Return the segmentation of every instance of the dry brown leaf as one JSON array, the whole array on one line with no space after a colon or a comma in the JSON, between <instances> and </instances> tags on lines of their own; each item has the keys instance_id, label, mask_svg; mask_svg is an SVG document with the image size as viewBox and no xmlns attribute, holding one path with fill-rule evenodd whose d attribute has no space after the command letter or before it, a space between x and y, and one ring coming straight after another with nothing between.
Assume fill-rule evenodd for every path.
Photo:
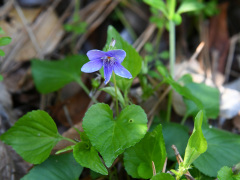
<instances>
[{"instance_id":1,"label":"dry brown leaf","mask_svg":"<svg viewBox=\"0 0 240 180\"><path fill-rule=\"evenodd\" d=\"M32 32L35 36L40 49L45 49L44 54L47 54L53 51L60 40L63 36L64 32L56 14L51 10L49 14L43 21L44 16L38 16L42 9L38 8L30 9L32 8L25 8L27 9L22 8L25 17L28 25L38 24L41 20L41 24ZM8 17L10 17L10 22L6 22L5 20L0 20L0 25L6 33L6 34L12 38L11 44L3 48L6 54L6 59L8 55L23 38L27 38L27 41L21 45L19 49L14 56L14 59L18 61L23 61L28 60L37 56L37 52L29 37L29 36L26 32L24 25L17 12L14 7L8 14ZM54 36L51 41L47 44L46 43L55 26L59 24L59 28L55 29Z\"/></svg>"}]
</instances>

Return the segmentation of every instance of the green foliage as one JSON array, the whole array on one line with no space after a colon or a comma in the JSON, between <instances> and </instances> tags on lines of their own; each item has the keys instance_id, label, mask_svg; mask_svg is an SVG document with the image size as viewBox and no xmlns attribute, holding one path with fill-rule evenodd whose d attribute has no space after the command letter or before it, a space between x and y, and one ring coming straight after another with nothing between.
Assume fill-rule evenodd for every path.
<instances>
[{"instance_id":1,"label":"green foliage","mask_svg":"<svg viewBox=\"0 0 240 180\"><path fill-rule=\"evenodd\" d=\"M169 59L169 51L164 51L160 53L159 56L160 58L165 60L168 59Z\"/></svg>"},{"instance_id":2,"label":"green foliage","mask_svg":"<svg viewBox=\"0 0 240 180\"><path fill-rule=\"evenodd\" d=\"M44 94L52 92L57 90L61 88L67 84L73 81L79 81L80 79L81 72L81 68L88 60L87 56L83 55L72 55L74 56L69 56L62 60L58 61L51 61L43 60L45 61L36 60L32 60L32 72L34 80L34 82L39 92Z\"/></svg>"},{"instance_id":3,"label":"green foliage","mask_svg":"<svg viewBox=\"0 0 240 180\"><path fill-rule=\"evenodd\" d=\"M130 87L134 77L136 77L139 73L141 69L142 63L142 59L141 57L135 49L127 42L126 42L114 28L113 26L109 26L108 28L107 35L107 42L104 49L106 51L109 46L109 45L112 40L112 38L116 40L116 44L115 45L116 49L122 49L126 52L126 56L122 64L131 74L133 78L132 79L128 79L120 77L121 76L116 76L117 84L120 89L124 92ZM111 80L113 83L113 78Z\"/></svg>"},{"instance_id":4,"label":"green foliage","mask_svg":"<svg viewBox=\"0 0 240 180\"><path fill-rule=\"evenodd\" d=\"M147 80L146 74L141 74L137 77L139 78L141 87L143 92L142 97L143 100L145 100L149 98L154 92L154 90L151 84L148 83L148 78Z\"/></svg>"},{"instance_id":5,"label":"green foliage","mask_svg":"<svg viewBox=\"0 0 240 180\"><path fill-rule=\"evenodd\" d=\"M204 12L205 16L210 17L215 15L219 13L218 5L218 1L216 0L210 0L212 1L205 2L205 8L203 10L203 14Z\"/></svg>"},{"instance_id":6,"label":"green foliage","mask_svg":"<svg viewBox=\"0 0 240 180\"><path fill-rule=\"evenodd\" d=\"M164 78L164 82L170 84L174 90L184 97L184 101L187 107L187 113L186 111L187 116L192 115L190 116L195 116L199 110L205 110L207 118L215 118L219 115L220 101L220 93L218 89L216 88L211 87L204 84L200 84L192 82L191 77L187 76L186 75L181 78L180 77L180 82L184 82L184 86L177 82L172 79L167 70L164 66L161 65L157 67L157 69Z\"/></svg>"},{"instance_id":7,"label":"green foliage","mask_svg":"<svg viewBox=\"0 0 240 180\"><path fill-rule=\"evenodd\" d=\"M201 101L191 93L191 91L184 86L183 86L179 83L172 79L172 78L169 74L167 70L163 65L159 65L157 68L157 69L161 75L162 75L164 79L163 82L167 83L167 84L171 85L174 90L184 97L194 102L198 108L198 110L204 109L204 107Z\"/></svg>"},{"instance_id":8,"label":"green foliage","mask_svg":"<svg viewBox=\"0 0 240 180\"><path fill-rule=\"evenodd\" d=\"M152 14L152 15L149 20L151 22L155 24L156 24L156 25L159 29L164 27L166 24L166 19L160 12L159 14L159 10L157 8L151 7L150 6L150 10Z\"/></svg>"},{"instance_id":9,"label":"green foliage","mask_svg":"<svg viewBox=\"0 0 240 180\"><path fill-rule=\"evenodd\" d=\"M5 52L1 49L0 50L0 56L5 56Z\"/></svg>"},{"instance_id":10,"label":"green foliage","mask_svg":"<svg viewBox=\"0 0 240 180\"><path fill-rule=\"evenodd\" d=\"M189 139L185 153L183 164L184 167L187 168L203 153L207 150L207 142L202 132L202 128L201 128L203 120L203 115L204 117L203 111L200 111L195 118L194 125L194 129L192 134Z\"/></svg>"},{"instance_id":11,"label":"green foliage","mask_svg":"<svg viewBox=\"0 0 240 180\"><path fill-rule=\"evenodd\" d=\"M175 12L176 4L176 0L166 0L166 6L168 10L168 16L167 16L169 20L172 20L174 16Z\"/></svg>"},{"instance_id":12,"label":"green foliage","mask_svg":"<svg viewBox=\"0 0 240 180\"><path fill-rule=\"evenodd\" d=\"M236 164L240 162L239 150L240 148L240 139L239 135L238 135L225 131L214 128L208 128L204 127L203 130L204 137L205 137L208 143L208 147L207 151L203 154L193 163L196 168L197 168L203 173L207 175L212 177L216 177L218 172L223 166L227 166L231 167Z\"/></svg>"},{"instance_id":13,"label":"green foliage","mask_svg":"<svg viewBox=\"0 0 240 180\"><path fill-rule=\"evenodd\" d=\"M3 76L1 74L0 76L0 81L2 81L3 80Z\"/></svg>"},{"instance_id":14,"label":"green foliage","mask_svg":"<svg viewBox=\"0 0 240 180\"><path fill-rule=\"evenodd\" d=\"M193 0L184 0L180 5L180 6L177 11L177 13L181 14L182 13L193 11L197 11L203 9L204 7L203 3Z\"/></svg>"},{"instance_id":15,"label":"green foliage","mask_svg":"<svg viewBox=\"0 0 240 180\"><path fill-rule=\"evenodd\" d=\"M163 167L166 157L166 151L163 137L162 132L162 127L163 126L159 125L151 132L146 134L144 138L138 143L134 146L126 150L124 154L124 163L126 171L134 178L141 178L148 179L152 177L153 175L152 165L152 161L154 162L156 170L157 173L161 171Z\"/></svg>"},{"instance_id":16,"label":"green foliage","mask_svg":"<svg viewBox=\"0 0 240 180\"><path fill-rule=\"evenodd\" d=\"M169 21L174 21L174 23L178 25L181 23L182 19L180 15L183 13L189 12L192 11L198 11L204 8L204 4L200 2L193 0L185 0L181 2L179 7L177 11L175 13L176 4L176 0L167 0L165 4L163 0L145 0L143 1L152 7L157 9L160 10ZM156 18L156 16L153 17L155 17L154 21Z\"/></svg>"},{"instance_id":17,"label":"green foliage","mask_svg":"<svg viewBox=\"0 0 240 180\"><path fill-rule=\"evenodd\" d=\"M83 169L75 160L72 153L68 153L64 154L51 156L44 162L41 164L36 166L31 169L29 173L22 178L21 180L70 180L77 180L82 172Z\"/></svg>"},{"instance_id":18,"label":"green foliage","mask_svg":"<svg viewBox=\"0 0 240 180\"><path fill-rule=\"evenodd\" d=\"M37 111L33 111L28 113L22 117L5 133L0 136L0 139L5 143L12 146L15 151L25 160L30 163L37 164L41 163L48 158L52 149L62 138L58 131L55 123L51 117L44 111L39 110Z\"/></svg>"},{"instance_id":19,"label":"green foliage","mask_svg":"<svg viewBox=\"0 0 240 180\"><path fill-rule=\"evenodd\" d=\"M176 12L172 18L172 20L176 25L180 25L182 22L182 18L180 14L177 13Z\"/></svg>"},{"instance_id":20,"label":"green foliage","mask_svg":"<svg viewBox=\"0 0 240 180\"><path fill-rule=\"evenodd\" d=\"M154 49L151 43L146 43L144 46L144 50L148 53L152 53Z\"/></svg>"},{"instance_id":21,"label":"green foliage","mask_svg":"<svg viewBox=\"0 0 240 180\"><path fill-rule=\"evenodd\" d=\"M193 16L199 17L200 14L202 14L204 18L205 17L207 18L213 16L219 13L218 4L218 0L212 0L208 1L206 0L202 0L202 4L203 8L198 9L195 11L188 14L193 15L195 15ZM191 0L189 1L194 3L197 1L193 0Z\"/></svg>"},{"instance_id":22,"label":"green foliage","mask_svg":"<svg viewBox=\"0 0 240 180\"><path fill-rule=\"evenodd\" d=\"M221 168L218 172L217 176L218 180L240 180L240 174L235 175L232 170L232 168L225 166Z\"/></svg>"},{"instance_id":23,"label":"green foliage","mask_svg":"<svg viewBox=\"0 0 240 180\"><path fill-rule=\"evenodd\" d=\"M167 173L159 173L157 174L150 179L152 180L175 180L174 177Z\"/></svg>"},{"instance_id":24,"label":"green foliage","mask_svg":"<svg viewBox=\"0 0 240 180\"><path fill-rule=\"evenodd\" d=\"M1 35L5 34L4 30L0 27L0 35Z\"/></svg>"},{"instance_id":25,"label":"green foliage","mask_svg":"<svg viewBox=\"0 0 240 180\"><path fill-rule=\"evenodd\" d=\"M165 4L162 0L143 0L144 2L152 7L153 7L163 12L163 13L167 18L168 16L167 8Z\"/></svg>"},{"instance_id":26,"label":"green foliage","mask_svg":"<svg viewBox=\"0 0 240 180\"><path fill-rule=\"evenodd\" d=\"M106 168L103 164L99 156L97 151L91 144L84 132L82 132L81 137L82 141L78 143L74 146L73 153L76 160L81 166L89 168L94 171L107 176L108 172Z\"/></svg>"},{"instance_id":27,"label":"green foliage","mask_svg":"<svg viewBox=\"0 0 240 180\"><path fill-rule=\"evenodd\" d=\"M10 44L12 39L9 37L0 37L0 46L5 46L9 44ZM1 49L0 50L0 56L5 56L5 52ZM0 28L0 35L6 34L5 33L1 27Z\"/></svg>"},{"instance_id":28,"label":"green foliage","mask_svg":"<svg viewBox=\"0 0 240 180\"><path fill-rule=\"evenodd\" d=\"M217 118L219 114L220 102L220 93L218 89L206 85L202 83L201 84L195 83L191 82L193 83L188 83L184 86L191 92L191 94L199 99L203 105L206 113L206 116L209 118L213 118L213 119ZM187 110L186 114L194 116L199 110L197 106L190 100L186 99L184 99L184 101L187 107Z\"/></svg>"},{"instance_id":29,"label":"green foliage","mask_svg":"<svg viewBox=\"0 0 240 180\"><path fill-rule=\"evenodd\" d=\"M98 103L90 107L86 113L83 119L83 128L89 138L92 145L99 151L103 158L107 166L110 167L115 159L118 155L124 152L124 150L134 145L142 139L145 134L147 130L147 118L145 113L140 106L132 105L128 106L122 110L119 116L115 119L113 119L113 113L109 106L105 104Z\"/></svg>"},{"instance_id":30,"label":"green foliage","mask_svg":"<svg viewBox=\"0 0 240 180\"><path fill-rule=\"evenodd\" d=\"M11 40L11 38L9 37L1 37L0 40L0 46L6 46L6 45L10 44Z\"/></svg>"},{"instance_id":31,"label":"green foliage","mask_svg":"<svg viewBox=\"0 0 240 180\"><path fill-rule=\"evenodd\" d=\"M72 18L72 21L70 23L64 24L64 27L65 31L69 32L73 32L76 35L80 35L86 32L86 29L88 24L85 22L81 21L80 14L79 15L80 0L76 0L75 2L74 11Z\"/></svg>"},{"instance_id":32,"label":"green foliage","mask_svg":"<svg viewBox=\"0 0 240 180\"><path fill-rule=\"evenodd\" d=\"M115 89L114 87L106 87L101 89L99 90L101 90L108 93L109 94L114 98L116 98ZM125 106L125 102L123 97L120 91L119 90L118 88L117 91L117 97L120 102L123 106L124 108Z\"/></svg>"},{"instance_id":33,"label":"green foliage","mask_svg":"<svg viewBox=\"0 0 240 180\"><path fill-rule=\"evenodd\" d=\"M80 35L86 32L87 24L86 22L75 22L71 24L65 24L64 27L65 31L70 32L72 32L77 35Z\"/></svg>"},{"instance_id":34,"label":"green foliage","mask_svg":"<svg viewBox=\"0 0 240 180\"><path fill-rule=\"evenodd\" d=\"M171 160L176 161L176 157L174 152L172 148L170 147L174 144L177 148L180 154L180 155L184 155L185 149L186 148L189 136L188 133L188 129L185 127L179 124L175 123L164 123L163 126L163 135L165 143L167 154L168 158Z\"/></svg>"},{"instance_id":35,"label":"green foliage","mask_svg":"<svg viewBox=\"0 0 240 180\"><path fill-rule=\"evenodd\" d=\"M100 79L91 79L91 84L93 88L94 89L98 88L100 85Z\"/></svg>"},{"instance_id":36,"label":"green foliage","mask_svg":"<svg viewBox=\"0 0 240 180\"><path fill-rule=\"evenodd\" d=\"M62 149L57 151L55 154L57 155L58 154L62 154L60 153L66 152L72 150L73 150L73 149L75 145L72 145L68 146Z\"/></svg>"}]
</instances>

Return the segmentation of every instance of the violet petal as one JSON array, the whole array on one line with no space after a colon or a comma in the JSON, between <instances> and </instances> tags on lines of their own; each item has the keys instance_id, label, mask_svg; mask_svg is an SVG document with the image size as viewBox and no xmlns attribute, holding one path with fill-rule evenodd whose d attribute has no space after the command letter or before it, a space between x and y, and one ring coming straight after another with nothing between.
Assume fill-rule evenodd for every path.
<instances>
[{"instance_id":1,"label":"violet petal","mask_svg":"<svg viewBox=\"0 0 240 180\"><path fill-rule=\"evenodd\" d=\"M109 62L105 62L103 66L104 66L104 75L105 79L104 83L106 84L110 81L113 69L113 67Z\"/></svg>"},{"instance_id":2,"label":"violet petal","mask_svg":"<svg viewBox=\"0 0 240 180\"><path fill-rule=\"evenodd\" d=\"M114 57L115 58L117 62L121 63L124 59L126 56L126 52L123 50L112 50L110 51L109 51L105 53L107 55L105 56Z\"/></svg>"},{"instance_id":3,"label":"violet petal","mask_svg":"<svg viewBox=\"0 0 240 180\"><path fill-rule=\"evenodd\" d=\"M86 73L90 73L100 70L103 65L103 60L99 59L97 60L93 60L87 63L82 66L81 71Z\"/></svg>"},{"instance_id":4,"label":"violet petal","mask_svg":"<svg viewBox=\"0 0 240 180\"><path fill-rule=\"evenodd\" d=\"M90 61L100 59L105 57L106 56L104 51L96 50L91 50L87 52L87 55Z\"/></svg>"},{"instance_id":5,"label":"violet petal","mask_svg":"<svg viewBox=\"0 0 240 180\"><path fill-rule=\"evenodd\" d=\"M117 61L114 65L113 69L116 75L126 78L131 79L132 77L131 73L124 67L119 63Z\"/></svg>"}]
</instances>

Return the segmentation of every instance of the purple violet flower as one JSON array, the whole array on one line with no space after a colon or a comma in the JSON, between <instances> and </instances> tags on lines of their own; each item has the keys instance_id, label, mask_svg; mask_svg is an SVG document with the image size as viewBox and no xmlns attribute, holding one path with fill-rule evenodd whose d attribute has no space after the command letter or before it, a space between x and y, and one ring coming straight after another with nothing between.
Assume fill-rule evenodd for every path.
<instances>
[{"instance_id":1,"label":"purple violet flower","mask_svg":"<svg viewBox=\"0 0 240 180\"><path fill-rule=\"evenodd\" d=\"M90 61L82 66L81 71L87 73L91 73L100 70L103 65L104 71L104 75L105 79L104 83L106 84L110 81L112 73L112 71L114 71L116 75L126 78L131 79L132 77L131 73L121 65L122 62L126 56L126 52L123 50L111 50L106 52L98 50L91 50L87 52L87 55Z\"/></svg>"}]
</instances>

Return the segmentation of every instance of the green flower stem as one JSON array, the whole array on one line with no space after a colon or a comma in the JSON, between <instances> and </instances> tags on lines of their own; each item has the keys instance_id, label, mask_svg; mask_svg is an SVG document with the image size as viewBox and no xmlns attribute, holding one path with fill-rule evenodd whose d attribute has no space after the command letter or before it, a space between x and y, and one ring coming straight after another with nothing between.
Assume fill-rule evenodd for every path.
<instances>
[{"instance_id":1,"label":"green flower stem","mask_svg":"<svg viewBox=\"0 0 240 180\"><path fill-rule=\"evenodd\" d=\"M170 47L170 73L173 79L174 79L175 60L175 24L171 19L169 22L169 31ZM172 101L172 90L169 94L167 113L167 122L170 122L171 109Z\"/></svg>"},{"instance_id":2,"label":"green flower stem","mask_svg":"<svg viewBox=\"0 0 240 180\"><path fill-rule=\"evenodd\" d=\"M116 82L115 73L113 72L114 85L115 89L116 103L116 113L118 117L118 100L117 91L117 87Z\"/></svg>"},{"instance_id":3,"label":"green flower stem","mask_svg":"<svg viewBox=\"0 0 240 180\"><path fill-rule=\"evenodd\" d=\"M124 92L124 96L125 106L123 107L126 107L129 103L128 94L128 90L127 88Z\"/></svg>"},{"instance_id":4,"label":"green flower stem","mask_svg":"<svg viewBox=\"0 0 240 180\"><path fill-rule=\"evenodd\" d=\"M75 78L75 81L81 86L79 87L83 87L82 88L85 92L94 102L94 103L98 103L98 102L94 97L90 97L90 92L83 82L78 78Z\"/></svg>"},{"instance_id":5,"label":"green flower stem","mask_svg":"<svg viewBox=\"0 0 240 180\"><path fill-rule=\"evenodd\" d=\"M65 137L62 136L62 139L69 141L75 144L77 143L77 142L69 138Z\"/></svg>"},{"instance_id":6,"label":"green flower stem","mask_svg":"<svg viewBox=\"0 0 240 180\"><path fill-rule=\"evenodd\" d=\"M175 57L175 24L171 19L169 22L169 31L170 47L170 73L173 79L174 77Z\"/></svg>"}]
</instances>

